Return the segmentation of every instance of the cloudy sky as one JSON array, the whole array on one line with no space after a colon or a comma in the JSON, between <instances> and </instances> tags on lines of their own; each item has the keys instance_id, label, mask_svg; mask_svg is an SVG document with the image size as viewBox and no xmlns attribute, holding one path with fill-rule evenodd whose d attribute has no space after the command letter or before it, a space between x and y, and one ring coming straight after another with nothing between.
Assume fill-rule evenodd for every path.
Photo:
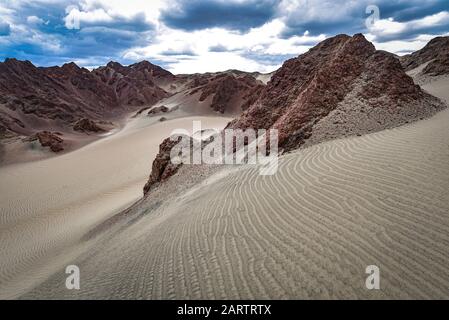
<instances>
[{"instance_id":1,"label":"cloudy sky","mask_svg":"<svg viewBox=\"0 0 449 320\"><path fill-rule=\"evenodd\" d=\"M175 73L187 73L226 70L231 68L249 71L269 72L279 67L284 60L301 54L323 39L341 33L352 34L361 32L380 49L400 54L404 54L422 48L428 40L438 35L449 35L449 0L222 0L0 0L0 60L10 57L30 61L39 66L60 65L71 60L90 69L112 60L127 64L146 59Z\"/></svg>"}]
</instances>

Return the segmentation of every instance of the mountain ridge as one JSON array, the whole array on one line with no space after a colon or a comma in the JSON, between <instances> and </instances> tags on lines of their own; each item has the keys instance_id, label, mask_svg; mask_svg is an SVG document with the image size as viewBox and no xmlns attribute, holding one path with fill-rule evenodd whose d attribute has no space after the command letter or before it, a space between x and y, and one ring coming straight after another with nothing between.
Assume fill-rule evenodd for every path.
<instances>
[{"instance_id":1,"label":"mountain ridge","mask_svg":"<svg viewBox=\"0 0 449 320\"><path fill-rule=\"evenodd\" d=\"M134 111L144 106L149 108L164 99L180 93L187 96L198 93L198 97L191 97L192 102L201 102L209 98L210 109L220 113L229 112L240 113L243 106L251 96L252 89L264 85L250 73L232 70L207 74L175 75L159 66L145 60L126 66L112 60L105 65L91 70L79 66L73 62L66 63L61 66L43 67L36 67L29 61L21 61L14 58L7 58L4 62L0 62L0 125L2 136L20 135L29 136L41 130L54 130L71 132L76 122L82 119L87 119L91 121L112 120Z\"/></svg>"},{"instance_id":2,"label":"mountain ridge","mask_svg":"<svg viewBox=\"0 0 449 320\"><path fill-rule=\"evenodd\" d=\"M350 117L360 116L352 112L363 107L365 113L379 114L378 118L379 126L373 127L371 131L377 131L395 125L386 119L382 119L380 114L387 112L392 118L397 116L396 124L415 120L415 115L407 110L419 110L417 106L410 107L414 104L429 104L429 109L439 104L438 99L427 94L406 75L399 61L393 54L378 50L360 33L353 36L341 35L326 39L305 53L295 58L287 60L279 70L275 73L254 104L237 119L230 123L228 127L236 129L278 129L280 146L287 151L299 148L313 133L313 128L333 111L339 109L351 94L355 95L352 100L353 108L341 113L341 124L351 122ZM360 134L367 133L365 125L354 123L347 133Z\"/></svg>"},{"instance_id":3,"label":"mountain ridge","mask_svg":"<svg viewBox=\"0 0 449 320\"><path fill-rule=\"evenodd\" d=\"M356 135L361 135L399 126L417 120L429 117L447 106L442 101L422 90L405 71L397 57L390 53L376 49L361 33L353 36L341 35L326 39L305 53L286 61L272 76L270 81L259 91L249 107L238 117L229 123L225 129L277 129L279 134L279 147L283 153L333 139ZM166 140L160 145L160 152L153 163L152 172L163 173L158 175L152 174L144 188L144 195L161 182L166 180L178 171L178 165L175 171L169 164L169 154L174 144Z\"/></svg>"},{"instance_id":4,"label":"mountain ridge","mask_svg":"<svg viewBox=\"0 0 449 320\"><path fill-rule=\"evenodd\" d=\"M432 39L421 49L408 55L401 57L400 60L402 65L406 71L410 71L427 63L419 74L423 75L436 76L449 74L449 36L440 37L436 37Z\"/></svg>"}]
</instances>

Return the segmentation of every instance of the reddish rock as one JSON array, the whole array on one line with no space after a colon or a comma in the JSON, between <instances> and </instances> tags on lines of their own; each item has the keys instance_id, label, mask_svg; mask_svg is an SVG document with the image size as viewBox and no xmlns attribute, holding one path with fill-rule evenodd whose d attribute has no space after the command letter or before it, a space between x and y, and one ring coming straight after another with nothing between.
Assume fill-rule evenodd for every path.
<instances>
[{"instance_id":1,"label":"reddish rock","mask_svg":"<svg viewBox=\"0 0 449 320\"><path fill-rule=\"evenodd\" d=\"M154 65L147 61L143 61L126 67L116 62L110 62L107 66L96 69L93 72L101 81L114 89L117 98L120 105L136 106L151 105L170 95L158 85L172 81L176 78L174 75L158 66Z\"/></svg>"},{"instance_id":2,"label":"reddish rock","mask_svg":"<svg viewBox=\"0 0 449 320\"><path fill-rule=\"evenodd\" d=\"M52 151L56 153L60 152L64 150L63 145L64 140L58 135L54 133L47 131L43 131L36 133L35 138L37 138L42 146L45 147L49 147Z\"/></svg>"},{"instance_id":3,"label":"reddish rock","mask_svg":"<svg viewBox=\"0 0 449 320\"><path fill-rule=\"evenodd\" d=\"M258 83L252 76L237 77L233 75L224 75L212 80L211 83L202 88L202 93L200 97L200 101L203 101L211 95L213 95L211 106L213 110L223 113L227 110L232 109L232 100L240 95L247 97L252 91L264 86ZM244 101L240 106L240 110L243 110L242 105L244 105L246 101Z\"/></svg>"},{"instance_id":4,"label":"reddish rock","mask_svg":"<svg viewBox=\"0 0 449 320\"><path fill-rule=\"evenodd\" d=\"M0 63L0 111L9 109L6 113L10 115L16 114L17 119L30 117L29 123L32 123L36 117L49 122L50 128L52 123L69 127L78 119L85 118L96 120L115 117L126 114L135 106L151 105L170 95L157 84L170 81L176 78L171 73L146 61L125 67L117 63L110 63L106 66L92 71L79 67L74 63L65 64L61 67L36 68L30 61L21 61L14 59L6 59L4 63ZM16 126L10 130L22 134L33 132L33 128L22 130ZM4 117L0 119L3 126L8 127Z\"/></svg>"},{"instance_id":5,"label":"reddish rock","mask_svg":"<svg viewBox=\"0 0 449 320\"><path fill-rule=\"evenodd\" d=\"M76 131L88 133L99 133L107 131L96 123L96 122L86 118L84 118L79 120L74 124L73 129Z\"/></svg>"},{"instance_id":6,"label":"reddish rock","mask_svg":"<svg viewBox=\"0 0 449 320\"><path fill-rule=\"evenodd\" d=\"M204 101L212 95L211 107L212 109L221 113L229 112L234 113L239 113L245 109L253 96L253 93L264 87L263 83L257 80L252 76L244 72L230 71L213 74L196 75L187 86L193 89L189 92L192 94L201 93L199 101Z\"/></svg>"},{"instance_id":7,"label":"reddish rock","mask_svg":"<svg viewBox=\"0 0 449 320\"><path fill-rule=\"evenodd\" d=\"M444 37L437 37L433 39L423 48L411 54L404 56L400 58L401 63L405 70L408 71L414 69L427 62L430 63L423 69L422 73L433 76L435 75L448 74L449 72L449 36Z\"/></svg>"},{"instance_id":8,"label":"reddish rock","mask_svg":"<svg viewBox=\"0 0 449 320\"><path fill-rule=\"evenodd\" d=\"M0 109L0 133L1 133L0 137L7 137L16 135L18 133L23 132L24 127L25 129L25 124L21 121L19 119L15 118L10 115L6 113L3 113Z\"/></svg>"},{"instance_id":9,"label":"reddish rock","mask_svg":"<svg viewBox=\"0 0 449 320\"><path fill-rule=\"evenodd\" d=\"M277 129L279 133L279 146L286 151L298 148L311 136L314 125L338 107L340 103L351 93L356 101L362 101L369 107L380 106L377 100L378 96L383 98L381 108L392 109L406 107L403 102L419 100L427 96L405 73L395 56L386 52L379 51L359 33L352 37L345 35L339 35L325 40L299 57L286 61L283 65L272 77L270 82L261 90L259 98L238 118L229 124L229 128ZM363 86L362 90L355 91L356 86Z\"/></svg>"},{"instance_id":10,"label":"reddish rock","mask_svg":"<svg viewBox=\"0 0 449 320\"><path fill-rule=\"evenodd\" d=\"M433 60L423 69L422 73L431 76L437 76L449 74L449 52L448 52L444 54L441 54Z\"/></svg>"},{"instance_id":11,"label":"reddish rock","mask_svg":"<svg viewBox=\"0 0 449 320\"><path fill-rule=\"evenodd\" d=\"M144 107L138 110L132 117L134 118L141 114L145 111L152 108L150 107L152 106L148 106Z\"/></svg>"},{"instance_id":12,"label":"reddish rock","mask_svg":"<svg viewBox=\"0 0 449 320\"><path fill-rule=\"evenodd\" d=\"M173 141L169 138L167 138L160 144L159 148L159 152L156 157L152 165L152 170L149 179L144 187L144 195L148 193L154 186L170 177L175 174L181 165L179 164L176 165L172 163L170 157L170 153L173 147L180 141L181 137L178 138L180 139Z\"/></svg>"},{"instance_id":13,"label":"reddish rock","mask_svg":"<svg viewBox=\"0 0 449 320\"><path fill-rule=\"evenodd\" d=\"M28 125L34 122L36 117L49 123L49 127L60 126L71 128L75 121L85 118L93 121L120 117L140 107L145 106L139 113L161 100L179 92L199 92L202 101L211 97L211 107L217 111L238 114L252 102L256 96L253 92L262 88L264 84L254 78L260 74L252 74L233 70L225 72L176 76L160 67L144 61L128 66L124 66L116 62L111 62L92 71L78 66L74 62L54 67L36 67L30 62L7 58L4 63L0 63L0 111L6 110L5 114ZM20 127L18 123L11 125L11 121L4 117L0 117L0 124L15 133L27 135L35 131L32 127Z\"/></svg>"},{"instance_id":14,"label":"reddish rock","mask_svg":"<svg viewBox=\"0 0 449 320\"><path fill-rule=\"evenodd\" d=\"M216 105L218 111L227 110L224 106L234 92L244 86L245 99L248 103L247 110L239 117L230 123L226 128L251 129L277 129L279 133L279 142L281 150L287 151L299 148L313 136L315 143L323 141L328 135L333 138L350 134L357 135L396 126L413 120L417 117L427 116L443 108L444 104L436 98L422 91L404 71L398 59L392 54L378 50L360 34L352 36L340 35L327 39L299 57L286 61L280 69L274 73L266 86L250 86L254 81L246 77L235 82L235 77L228 74L214 75L197 75L186 87L193 86L192 94L200 92L203 100L213 94L217 96ZM155 160L150 178L144 189L145 195L152 188L175 173L180 167L170 164L170 151L176 143L166 139L160 147L160 151ZM346 125L351 126L348 134ZM250 85L242 85L241 81Z\"/></svg>"},{"instance_id":15,"label":"reddish rock","mask_svg":"<svg viewBox=\"0 0 449 320\"><path fill-rule=\"evenodd\" d=\"M158 106L160 107L155 107L150 110L147 114L151 116L152 115L154 115L162 113L166 113L170 111L170 109L165 106Z\"/></svg>"},{"instance_id":16,"label":"reddish rock","mask_svg":"<svg viewBox=\"0 0 449 320\"><path fill-rule=\"evenodd\" d=\"M152 170L149 178L143 189L144 195L146 194L161 183L165 181L178 172L179 169L184 163L176 164L172 163L171 155L172 149L179 143L186 143L190 144L190 160L192 160L193 153L196 148L203 150L208 144L214 141L214 136L211 136L201 141L188 136L183 135L172 141L170 138L166 138L159 146L159 152L152 164ZM183 157L183 161L188 160L185 159L186 155L179 155ZM202 134L208 130L201 130ZM196 143L193 143L195 139Z\"/></svg>"}]
</instances>

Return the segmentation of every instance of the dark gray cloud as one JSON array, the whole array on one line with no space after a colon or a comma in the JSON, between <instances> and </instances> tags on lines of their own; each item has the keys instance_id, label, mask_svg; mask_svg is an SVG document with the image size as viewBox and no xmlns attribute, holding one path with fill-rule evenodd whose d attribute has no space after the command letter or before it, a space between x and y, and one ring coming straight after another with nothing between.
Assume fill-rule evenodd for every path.
<instances>
[{"instance_id":1,"label":"dark gray cloud","mask_svg":"<svg viewBox=\"0 0 449 320\"><path fill-rule=\"evenodd\" d=\"M129 17L121 16L112 16L111 21L99 21L89 22L81 20L79 29L69 29L65 26L66 8L70 5L77 5L79 1L71 0L56 2L50 6L39 2L24 1L15 7L14 24L23 26L24 31L12 34L8 32L7 40L0 51L0 59L11 57L31 60L40 66L53 65L69 61L82 61L87 65L101 64L113 59L118 61L122 52L127 49L144 44L149 44L154 36L155 28L153 24L147 22L144 12ZM39 24L31 24L26 20L30 16L35 16L46 22ZM59 50L54 50L56 44ZM0 24L0 34L2 29Z\"/></svg>"},{"instance_id":2,"label":"dark gray cloud","mask_svg":"<svg viewBox=\"0 0 449 320\"><path fill-rule=\"evenodd\" d=\"M365 11L368 5L374 5L378 6L381 19L393 18L396 22L406 22L418 19L444 11L449 11L449 1L443 0L367 0L340 2L342 1L320 0L310 0L303 2L291 12L284 12L285 17L286 27L282 35L285 39L294 35L302 35L306 30L312 35L326 34L328 36L335 35L341 33L352 34L361 32L365 33L369 32L366 26L365 22L368 15ZM423 32L431 34L438 34L449 31L449 25L435 25L433 26L423 26L420 28L414 28L406 30L402 33L391 34L387 35L379 35L376 40L380 41L393 40L402 40L414 38Z\"/></svg>"},{"instance_id":3,"label":"dark gray cloud","mask_svg":"<svg viewBox=\"0 0 449 320\"><path fill-rule=\"evenodd\" d=\"M280 0L250 0L246 1L224 0L210 0L206 1L196 0L179 0L173 2L168 9L161 11L161 21L171 28L186 30L196 30L217 27L221 27L234 30L245 31L250 28L260 26L274 17Z\"/></svg>"}]
</instances>

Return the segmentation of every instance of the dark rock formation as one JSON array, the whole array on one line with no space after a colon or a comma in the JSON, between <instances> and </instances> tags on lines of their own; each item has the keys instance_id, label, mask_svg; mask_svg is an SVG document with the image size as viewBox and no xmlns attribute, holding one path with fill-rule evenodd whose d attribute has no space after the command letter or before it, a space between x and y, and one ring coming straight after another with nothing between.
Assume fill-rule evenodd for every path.
<instances>
[{"instance_id":1,"label":"dark rock formation","mask_svg":"<svg viewBox=\"0 0 449 320\"><path fill-rule=\"evenodd\" d=\"M201 102L212 96L211 107L212 109L221 113L229 112L232 113L239 113L246 108L248 104L254 96L254 92L260 91L264 87L263 83L257 80L251 75L241 72L238 73L229 71L215 74L195 75L187 87L194 89L189 92L192 94L201 93L199 100Z\"/></svg>"},{"instance_id":2,"label":"dark rock formation","mask_svg":"<svg viewBox=\"0 0 449 320\"><path fill-rule=\"evenodd\" d=\"M2 110L0 110L0 138L4 137L8 137L16 135L17 132L21 132L25 127L25 125L18 119L13 117L7 113L2 112Z\"/></svg>"},{"instance_id":3,"label":"dark rock formation","mask_svg":"<svg viewBox=\"0 0 449 320\"><path fill-rule=\"evenodd\" d=\"M379 51L359 33L352 37L345 35L339 35L325 40L307 52L296 58L286 61L280 69L274 73L266 86L255 86L252 92L247 88L243 90L247 96L248 108L242 115L230 123L226 128L243 129L277 129L279 133L279 146L281 150L286 151L297 149L305 143L317 143L330 139L350 135L360 135L374 131L393 127L426 117L446 107L441 101L421 90L405 72L396 56L383 51ZM224 98L217 101L228 101L229 96L220 94L221 88L226 93L244 86L240 81L236 84L235 79L227 75L217 76L214 83L204 74L192 80L191 86L197 86L193 93L201 91L203 98L213 94ZM170 151L176 143L165 140L153 165L153 172L145 188L145 194L154 186L174 174L179 167L170 165ZM242 81L253 82L249 78Z\"/></svg>"},{"instance_id":4,"label":"dark rock formation","mask_svg":"<svg viewBox=\"0 0 449 320\"><path fill-rule=\"evenodd\" d=\"M159 152L153 162L150 176L144 187L144 195L145 195L160 183L166 180L175 174L176 174L180 167L187 161L192 164L193 158L193 152L199 149L201 153L208 144L214 141L215 137L214 134L203 140L194 138L190 136L180 135L177 139L173 140L167 138L159 145ZM173 163L171 157L172 148L179 144L184 147L188 147L190 151L190 154L178 154L174 156L180 156L179 163ZM202 129L202 133L208 131Z\"/></svg>"},{"instance_id":5,"label":"dark rock formation","mask_svg":"<svg viewBox=\"0 0 449 320\"><path fill-rule=\"evenodd\" d=\"M46 131L42 131L37 133L36 132L35 138L37 138L42 146L45 147L49 147L51 151L55 152L56 153L60 152L64 150L63 144L64 140L58 135L54 133Z\"/></svg>"},{"instance_id":6,"label":"dark rock formation","mask_svg":"<svg viewBox=\"0 0 449 320\"><path fill-rule=\"evenodd\" d=\"M427 99L437 102L415 85L412 79L405 74L399 62L395 56L386 52L376 50L361 34L357 34L352 37L345 35L339 35L325 40L307 52L296 58L286 61L280 69L272 76L271 80L261 92L259 98L238 118L229 124L229 128L277 129L279 133L279 143L281 148L287 151L298 148L312 135L313 127L332 111L337 109L346 98L351 97L353 102L365 104L369 107L386 109L395 111L407 108L408 103L413 103L420 100ZM364 123L360 123L356 129L363 130Z\"/></svg>"},{"instance_id":7,"label":"dark rock formation","mask_svg":"<svg viewBox=\"0 0 449 320\"><path fill-rule=\"evenodd\" d=\"M37 131L32 127L36 121L48 124L45 129L50 131L57 127L70 129L74 122L80 119L100 120L117 118L141 107L136 116L159 101L177 93L190 94L200 93L196 98L200 103L210 98L210 107L218 112L239 114L253 102L264 85L254 77L260 75L232 70L224 72L176 76L160 67L144 61L128 66L124 66L116 62L111 62L92 71L79 67L74 63L67 63L60 67L37 68L30 61L21 61L14 59L6 59L4 63L0 63L0 124L11 132L23 135L31 135ZM80 128L84 132L91 131ZM155 108L150 114L156 112ZM196 101L191 101L194 106Z\"/></svg>"},{"instance_id":8,"label":"dark rock formation","mask_svg":"<svg viewBox=\"0 0 449 320\"><path fill-rule=\"evenodd\" d=\"M152 64L146 61L143 61L126 67L116 62L110 62L107 66L96 69L93 72L101 81L114 89L119 104L122 105L134 106L151 105L170 95L170 94L158 86L158 83L162 83L166 81L171 81L175 79L174 75L158 66Z\"/></svg>"},{"instance_id":9,"label":"dark rock formation","mask_svg":"<svg viewBox=\"0 0 449 320\"><path fill-rule=\"evenodd\" d=\"M401 57L400 60L402 65L406 71L409 71L416 68L425 63L428 62L428 65L422 70L422 74L432 76L447 74L449 73L449 37L437 37L433 39L423 48L411 54Z\"/></svg>"},{"instance_id":10,"label":"dark rock formation","mask_svg":"<svg viewBox=\"0 0 449 320\"><path fill-rule=\"evenodd\" d=\"M79 120L74 124L73 129L76 131L88 133L101 133L106 131L103 127L99 126L95 121L85 118Z\"/></svg>"},{"instance_id":11,"label":"dark rock formation","mask_svg":"<svg viewBox=\"0 0 449 320\"><path fill-rule=\"evenodd\" d=\"M422 73L431 76L437 76L449 74L449 51L448 53L442 54L441 54L433 60L423 69Z\"/></svg>"},{"instance_id":12,"label":"dark rock formation","mask_svg":"<svg viewBox=\"0 0 449 320\"><path fill-rule=\"evenodd\" d=\"M48 127L59 125L70 127L73 122L81 118L86 118L94 120L117 117L130 111L129 109L138 106L151 105L170 95L156 84L174 80L176 78L169 72L146 61L126 67L112 62L105 66L92 71L79 67L74 63L65 64L61 67L38 68L28 61L21 61L14 59L6 59L4 63L0 63L0 111L5 111L9 116L20 120L27 119L24 123L34 123L36 118L48 122ZM5 117L0 117L0 123L12 131L21 134L31 133L35 131L32 127L21 130L8 124Z\"/></svg>"},{"instance_id":13,"label":"dark rock formation","mask_svg":"<svg viewBox=\"0 0 449 320\"><path fill-rule=\"evenodd\" d=\"M181 165L182 164L172 164L170 157L170 153L172 149L181 139L181 137L178 138L180 139L172 141L170 138L166 138L160 145L159 148L159 152L153 162L152 166L152 170L148 181L144 187L144 194L146 194L155 186L159 183L167 179L171 176L175 174Z\"/></svg>"}]
</instances>

